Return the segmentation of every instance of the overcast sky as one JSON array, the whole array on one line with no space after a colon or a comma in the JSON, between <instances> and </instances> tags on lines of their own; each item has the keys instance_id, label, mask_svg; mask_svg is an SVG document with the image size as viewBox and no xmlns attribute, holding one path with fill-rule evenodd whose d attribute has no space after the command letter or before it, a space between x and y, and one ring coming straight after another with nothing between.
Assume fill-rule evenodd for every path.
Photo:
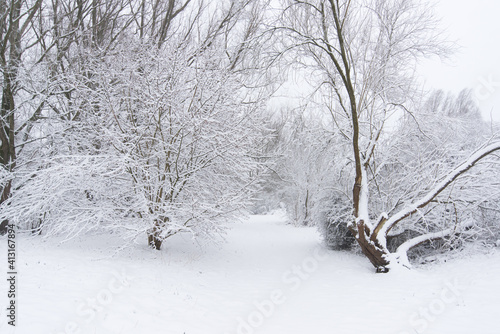
<instances>
[{"instance_id":1,"label":"overcast sky","mask_svg":"<svg viewBox=\"0 0 500 334\"><path fill-rule=\"evenodd\" d=\"M425 62L422 66L422 72L425 76L428 87L437 88L458 92L464 88L471 88L482 111L484 118L489 119L491 114L496 121L500 121L500 21L499 17L500 9L500 1L494 0L431 0L435 2L437 13L442 19L443 27L452 39L457 41L461 48L459 52L452 56L451 60L442 62L438 59Z\"/></svg>"}]
</instances>

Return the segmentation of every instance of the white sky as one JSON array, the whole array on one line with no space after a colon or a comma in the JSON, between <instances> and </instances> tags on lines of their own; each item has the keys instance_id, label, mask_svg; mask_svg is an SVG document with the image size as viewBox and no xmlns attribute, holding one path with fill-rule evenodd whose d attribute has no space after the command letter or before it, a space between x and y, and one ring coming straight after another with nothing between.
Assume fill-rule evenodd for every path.
<instances>
[{"instance_id":1,"label":"white sky","mask_svg":"<svg viewBox=\"0 0 500 334\"><path fill-rule=\"evenodd\" d=\"M459 50L448 59L441 61L438 57L422 62L418 70L423 76L427 89L440 89L457 93L466 88L471 88L485 120L494 120L500 123L500 0L428 0L436 5L436 15L441 18L441 26L447 35L449 40L454 41L458 44ZM293 106L296 101L291 101L290 96L296 96L300 95L302 80L295 78L293 82L290 82L279 91L287 93L285 98L275 98L275 104L280 105L288 104Z\"/></svg>"},{"instance_id":2,"label":"white sky","mask_svg":"<svg viewBox=\"0 0 500 334\"><path fill-rule=\"evenodd\" d=\"M422 64L421 70L426 79L427 88L438 88L448 91L458 92L464 88L471 88L482 111L483 117L488 120L492 117L495 121L500 121L500 21L499 17L500 9L500 1L494 0L432 0L436 5L437 14L442 18L442 25L451 39L457 41L461 48L452 58L443 63L438 59L433 59Z\"/></svg>"}]
</instances>

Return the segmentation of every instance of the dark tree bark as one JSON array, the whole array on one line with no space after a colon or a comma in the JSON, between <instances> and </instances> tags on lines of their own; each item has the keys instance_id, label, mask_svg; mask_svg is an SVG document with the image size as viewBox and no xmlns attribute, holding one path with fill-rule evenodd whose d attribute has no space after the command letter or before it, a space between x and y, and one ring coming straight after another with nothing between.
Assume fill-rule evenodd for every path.
<instances>
[{"instance_id":1,"label":"dark tree bark","mask_svg":"<svg viewBox=\"0 0 500 334\"><path fill-rule=\"evenodd\" d=\"M15 102L14 98L18 67L21 60L21 42L20 19L22 1L10 1L8 8L6 3L2 4L3 22L1 22L2 28L0 37L2 41L0 51L0 55L3 72L3 84L1 105L0 134L1 143L0 150L0 167L8 171L12 171L15 167L16 158L15 145ZM12 182L10 179L6 184L1 185L0 192L0 205L8 200L11 194ZM3 221L0 225L0 233L5 234L8 221Z\"/></svg>"}]
</instances>

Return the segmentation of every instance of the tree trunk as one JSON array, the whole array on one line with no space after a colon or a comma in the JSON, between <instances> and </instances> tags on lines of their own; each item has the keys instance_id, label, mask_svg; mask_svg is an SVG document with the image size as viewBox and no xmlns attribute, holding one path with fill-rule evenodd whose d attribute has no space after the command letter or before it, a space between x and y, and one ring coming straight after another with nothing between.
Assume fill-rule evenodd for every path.
<instances>
[{"instance_id":1,"label":"tree trunk","mask_svg":"<svg viewBox=\"0 0 500 334\"><path fill-rule=\"evenodd\" d=\"M14 97L15 91L15 87L18 71L18 67L21 61L21 40L20 21L22 1L12 1L10 4L9 13L1 13L6 17L10 17L10 21L6 31L2 31L0 36L5 44L8 39L9 47L3 46L3 52L0 56L3 69L3 82L0 118L0 137L1 141L0 145L0 168L4 168L11 172L15 167L16 156L15 149L15 116L14 118L15 102ZM0 204L4 203L11 195L11 190L12 184L10 180L5 184L0 187ZM7 229L8 220L5 220L0 223L0 234L5 233Z\"/></svg>"},{"instance_id":2,"label":"tree trunk","mask_svg":"<svg viewBox=\"0 0 500 334\"><path fill-rule=\"evenodd\" d=\"M158 234L154 232L148 234L148 245L152 248L156 250L160 250L161 249L162 241L164 241L159 238L158 239Z\"/></svg>"},{"instance_id":3,"label":"tree trunk","mask_svg":"<svg viewBox=\"0 0 500 334\"><path fill-rule=\"evenodd\" d=\"M11 81L10 74L6 73L4 76L4 87L2 93L1 109L0 144L0 168L4 168L9 171L12 171L15 165L15 159L14 124L14 98L11 86ZM0 205L10 198L12 184L10 180L0 186ZM8 220L5 220L0 223L0 234L5 234L7 229Z\"/></svg>"},{"instance_id":4,"label":"tree trunk","mask_svg":"<svg viewBox=\"0 0 500 334\"><path fill-rule=\"evenodd\" d=\"M4 186L0 187L1 194L0 201L0 205L4 202L10 197L11 187L11 181L9 180ZM3 235L7 233L7 226L9 222L7 219L3 220L0 224L0 235Z\"/></svg>"},{"instance_id":5,"label":"tree trunk","mask_svg":"<svg viewBox=\"0 0 500 334\"><path fill-rule=\"evenodd\" d=\"M364 255L368 258L375 268L377 273L386 273L390 271L388 267L389 263L385 258L386 253L381 249L377 247L365 239L360 241L358 238L358 242Z\"/></svg>"},{"instance_id":6,"label":"tree trunk","mask_svg":"<svg viewBox=\"0 0 500 334\"><path fill-rule=\"evenodd\" d=\"M370 240L370 238L366 236L365 226L363 221L357 222L357 230L350 230L355 236L356 234L356 239L361 248L362 252L366 256L376 269L376 273L386 273L390 270L388 269L389 262L385 256L389 254L384 248Z\"/></svg>"},{"instance_id":7,"label":"tree trunk","mask_svg":"<svg viewBox=\"0 0 500 334\"><path fill-rule=\"evenodd\" d=\"M166 225L169 221L169 217L162 217L155 219L154 226L148 232L148 245L152 248L156 250L160 250L162 245L163 240L166 238L165 236L161 237L160 235L164 230ZM171 235L169 234L168 233L167 237Z\"/></svg>"}]
</instances>

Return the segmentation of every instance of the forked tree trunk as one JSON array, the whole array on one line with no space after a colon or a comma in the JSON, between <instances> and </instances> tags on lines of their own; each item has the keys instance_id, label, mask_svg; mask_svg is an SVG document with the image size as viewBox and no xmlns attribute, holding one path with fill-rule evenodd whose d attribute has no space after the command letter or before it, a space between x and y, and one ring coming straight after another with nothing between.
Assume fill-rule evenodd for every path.
<instances>
[{"instance_id":1,"label":"forked tree trunk","mask_svg":"<svg viewBox=\"0 0 500 334\"><path fill-rule=\"evenodd\" d=\"M166 225L170 220L168 217L160 217L155 220L153 228L151 228L148 232L148 245L152 248L156 250L160 250L162 245L163 240L167 237L171 235L172 234L168 234L166 237L161 235L164 230Z\"/></svg>"},{"instance_id":2,"label":"forked tree trunk","mask_svg":"<svg viewBox=\"0 0 500 334\"><path fill-rule=\"evenodd\" d=\"M148 236L148 245L152 248L156 250L160 250L161 249L162 241L164 241L159 238L158 238L157 234L153 233L149 233Z\"/></svg>"},{"instance_id":3,"label":"forked tree trunk","mask_svg":"<svg viewBox=\"0 0 500 334\"><path fill-rule=\"evenodd\" d=\"M388 255L387 251L384 248L370 240L370 238L366 236L365 227L363 221L359 221L357 225L357 230L351 230L352 234L357 236L356 240L360 246L363 253L366 256L376 269L376 273L387 273L389 270L388 266L389 262L387 259L386 255Z\"/></svg>"},{"instance_id":4,"label":"forked tree trunk","mask_svg":"<svg viewBox=\"0 0 500 334\"><path fill-rule=\"evenodd\" d=\"M161 230L161 226L160 221L156 220L153 228L148 231L148 245L152 248L156 250L160 250L161 249L162 241L163 241L160 237Z\"/></svg>"}]
</instances>

